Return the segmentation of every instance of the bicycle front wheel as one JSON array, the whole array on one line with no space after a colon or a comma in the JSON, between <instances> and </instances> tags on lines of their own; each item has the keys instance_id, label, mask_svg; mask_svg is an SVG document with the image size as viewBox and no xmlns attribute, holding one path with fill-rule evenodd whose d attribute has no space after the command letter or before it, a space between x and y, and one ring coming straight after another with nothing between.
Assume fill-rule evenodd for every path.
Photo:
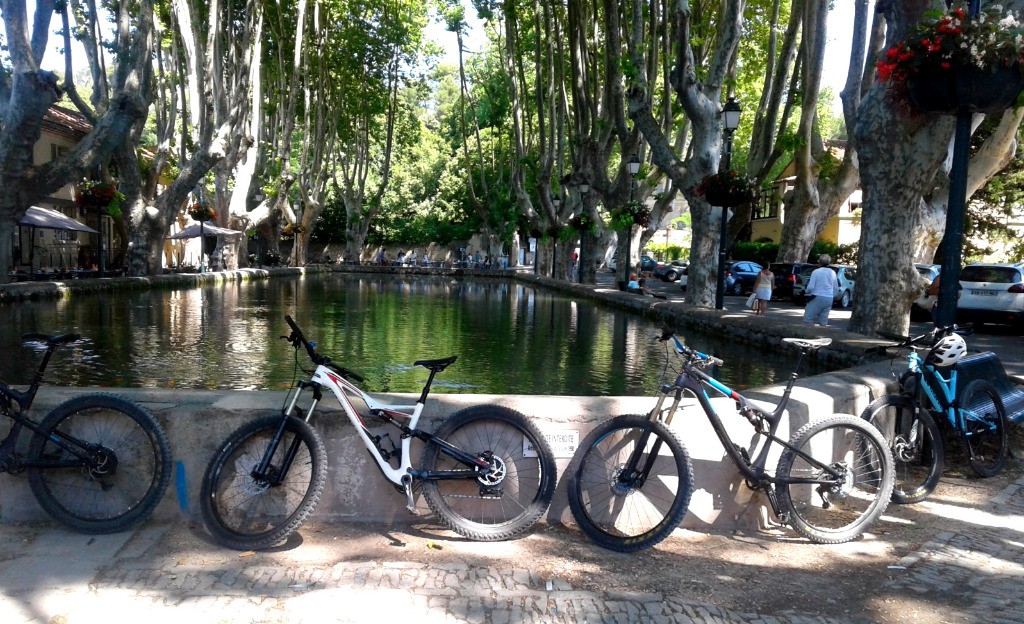
<instances>
[{"instance_id":1,"label":"bicycle front wheel","mask_svg":"<svg viewBox=\"0 0 1024 624\"><path fill-rule=\"evenodd\" d=\"M972 467L980 477L993 477L1000 472L1005 464L1007 453L1007 434L1005 410L998 392L990 382L983 380L974 380L966 387L960 401L960 433L965 453Z\"/></svg>"},{"instance_id":2,"label":"bicycle front wheel","mask_svg":"<svg viewBox=\"0 0 1024 624\"><path fill-rule=\"evenodd\" d=\"M103 394L91 394L72 399L58 406L40 422L42 435L33 437L28 453L29 460L35 462L63 463L65 467L34 467L28 469L28 479L33 494L45 511L58 521L78 531L97 534L122 531L146 519L162 498L168 486L171 469L171 451L165 433L156 419L139 405L120 397ZM92 460L82 460L57 444L58 440Z\"/></svg>"},{"instance_id":3,"label":"bicycle front wheel","mask_svg":"<svg viewBox=\"0 0 1024 624\"><path fill-rule=\"evenodd\" d=\"M298 418L288 417L282 437L273 453L264 476L257 478L252 474L269 451L271 442L281 423L282 415L259 418L244 425L231 434L209 464L203 478L200 496L200 508L207 527L214 538L224 546L240 550L259 550L279 544L300 527L318 504L327 478L326 453L320 436L309 424ZM284 467L290 454L290 465Z\"/></svg>"},{"instance_id":4,"label":"bicycle front wheel","mask_svg":"<svg viewBox=\"0 0 1024 624\"><path fill-rule=\"evenodd\" d=\"M438 444L428 443L422 457L422 465L425 472L449 472L447 476L425 479L422 486L424 496L431 509L446 526L465 537L481 541L494 541L514 538L528 530L547 509L553 496L556 482L556 464L550 447L538 429L521 414L505 407L481 405L461 410L450 416L435 433L436 437L465 452L488 461L493 469L485 475L445 454Z\"/></svg>"},{"instance_id":5,"label":"bicycle front wheel","mask_svg":"<svg viewBox=\"0 0 1024 624\"><path fill-rule=\"evenodd\" d=\"M854 416L835 415L806 425L797 432L780 458L776 473L776 490L779 504L788 522L798 533L817 543L842 543L858 537L883 513L889 503L893 488L893 459L886 442L875 428Z\"/></svg>"},{"instance_id":6,"label":"bicycle front wheel","mask_svg":"<svg viewBox=\"0 0 1024 624\"><path fill-rule=\"evenodd\" d=\"M615 417L600 425L589 434L580 447L582 455L568 482L568 499L574 519L589 537L603 547L622 552L633 552L652 547L667 537L681 522L687 510L693 489L691 461L684 447L672 431L662 423L637 415ZM627 474L632 458L636 459L635 468Z\"/></svg>"},{"instance_id":7,"label":"bicycle front wheel","mask_svg":"<svg viewBox=\"0 0 1024 624\"><path fill-rule=\"evenodd\" d=\"M944 463L944 447L940 432L933 418L925 409L915 410L914 400L904 395L887 395L874 400L863 412L862 418L878 429L888 444L893 456L895 481L891 500L895 503L910 504L921 502L933 491L940 479Z\"/></svg>"}]
</instances>

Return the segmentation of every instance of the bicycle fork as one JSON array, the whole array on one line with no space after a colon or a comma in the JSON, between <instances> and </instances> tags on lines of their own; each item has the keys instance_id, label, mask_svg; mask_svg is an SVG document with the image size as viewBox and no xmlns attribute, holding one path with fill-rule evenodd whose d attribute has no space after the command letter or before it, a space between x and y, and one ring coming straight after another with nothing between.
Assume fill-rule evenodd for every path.
<instances>
[{"instance_id":1,"label":"bicycle fork","mask_svg":"<svg viewBox=\"0 0 1024 624\"><path fill-rule=\"evenodd\" d=\"M279 466L275 468L271 463L283 438L288 420L294 412L301 391L307 387L313 387L313 400L308 410L304 420L308 423L317 405L322 397L320 386L316 384L300 381L296 390L292 395L289 403L286 409L282 411L281 419L277 429L259 463L250 474L253 479L270 487L279 486L288 472L301 444L301 438L296 435L289 445Z\"/></svg>"},{"instance_id":2,"label":"bicycle fork","mask_svg":"<svg viewBox=\"0 0 1024 624\"><path fill-rule=\"evenodd\" d=\"M640 467L641 459L645 452L653 427L645 427L639 438L635 449L630 455L629 459L617 478L619 486L635 489L642 488L656 461L663 443L661 437L656 437L653 445L647 454L642 467ZM677 391L670 407L666 411L662 409L667 393L662 393L653 409L649 412L647 420L651 423L658 421L663 422L666 426L671 424L672 419L681 400L681 391ZM666 416L662 418L663 412L667 412Z\"/></svg>"}]
</instances>

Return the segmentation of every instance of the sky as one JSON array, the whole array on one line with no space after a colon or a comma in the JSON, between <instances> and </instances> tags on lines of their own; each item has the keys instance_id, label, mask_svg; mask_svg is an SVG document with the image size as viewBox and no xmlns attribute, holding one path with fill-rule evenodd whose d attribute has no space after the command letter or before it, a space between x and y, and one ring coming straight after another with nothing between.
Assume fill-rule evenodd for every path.
<instances>
[{"instance_id":1,"label":"sky","mask_svg":"<svg viewBox=\"0 0 1024 624\"><path fill-rule=\"evenodd\" d=\"M834 103L834 110L837 114L841 114L842 110L839 94L846 81L852 41L852 26L854 18L854 8L852 0L835 0L833 9L829 15L827 27L828 31L828 40L826 46L826 56L822 79L823 86L831 87L835 96ZM873 0L869 4L869 20L874 3Z\"/></svg>"}]
</instances>

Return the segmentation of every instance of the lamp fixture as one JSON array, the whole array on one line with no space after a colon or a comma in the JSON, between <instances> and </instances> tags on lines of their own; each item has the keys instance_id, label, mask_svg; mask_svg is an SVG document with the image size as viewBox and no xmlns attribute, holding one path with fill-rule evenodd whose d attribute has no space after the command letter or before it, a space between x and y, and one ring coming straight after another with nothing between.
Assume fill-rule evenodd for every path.
<instances>
[{"instance_id":1,"label":"lamp fixture","mask_svg":"<svg viewBox=\"0 0 1024 624\"><path fill-rule=\"evenodd\" d=\"M723 108L724 124L724 129L731 132L736 130L739 126L742 109L734 97L730 97Z\"/></svg>"},{"instance_id":2,"label":"lamp fixture","mask_svg":"<svg viewBox=\"0 0 1024 624\"><path fill-rule=\"evenodd\" d=\"M628 170L631 176L635 176L638 174L641 164L641 163L636 154L633 154L627 164Z\"/></svg>"}]
</instances>

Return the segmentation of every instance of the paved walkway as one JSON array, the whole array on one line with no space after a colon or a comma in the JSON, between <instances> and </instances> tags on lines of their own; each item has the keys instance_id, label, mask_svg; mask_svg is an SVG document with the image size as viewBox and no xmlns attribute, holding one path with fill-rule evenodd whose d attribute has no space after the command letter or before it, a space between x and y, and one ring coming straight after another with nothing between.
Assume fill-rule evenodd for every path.
<instances>
[{"instance_id":1,"label":"paved walkway","mask_svg":"<svg viewBox=\"0 0 1024 624\"><path fill-rule=\"evenodd\" d=\"M89 537L54 527L4 526L0 552L0 619L4 624L156 623L349 623L374 621L432 623L514 624L519 623L650 623L673 622L809 623L871 621L862 614L835 621L809 613L740 613L669 594L581 591L563 580L541 578L528 551L559 546L543 541L559 539L558 531L542 531L512 543L480 544L445 538L424 542L432 554L426 561L397 556L388 561L370 560L355 537L304 527L304 542L278 552L243 555L212 546L184 523L147 526L123 534ZM927 539L923 547L888 566L894 576L883 592L914 596L942 606L946 621L1024 623L1024 480L1022 476L975 510L933 499L924 503L930 513L947 514L951 528ZM402 554L408 536L384 532ZM954 589L961 600L945 607ZM842 591L841 579L836 579L836 591Z\"/></svg>"}]
</instances>

